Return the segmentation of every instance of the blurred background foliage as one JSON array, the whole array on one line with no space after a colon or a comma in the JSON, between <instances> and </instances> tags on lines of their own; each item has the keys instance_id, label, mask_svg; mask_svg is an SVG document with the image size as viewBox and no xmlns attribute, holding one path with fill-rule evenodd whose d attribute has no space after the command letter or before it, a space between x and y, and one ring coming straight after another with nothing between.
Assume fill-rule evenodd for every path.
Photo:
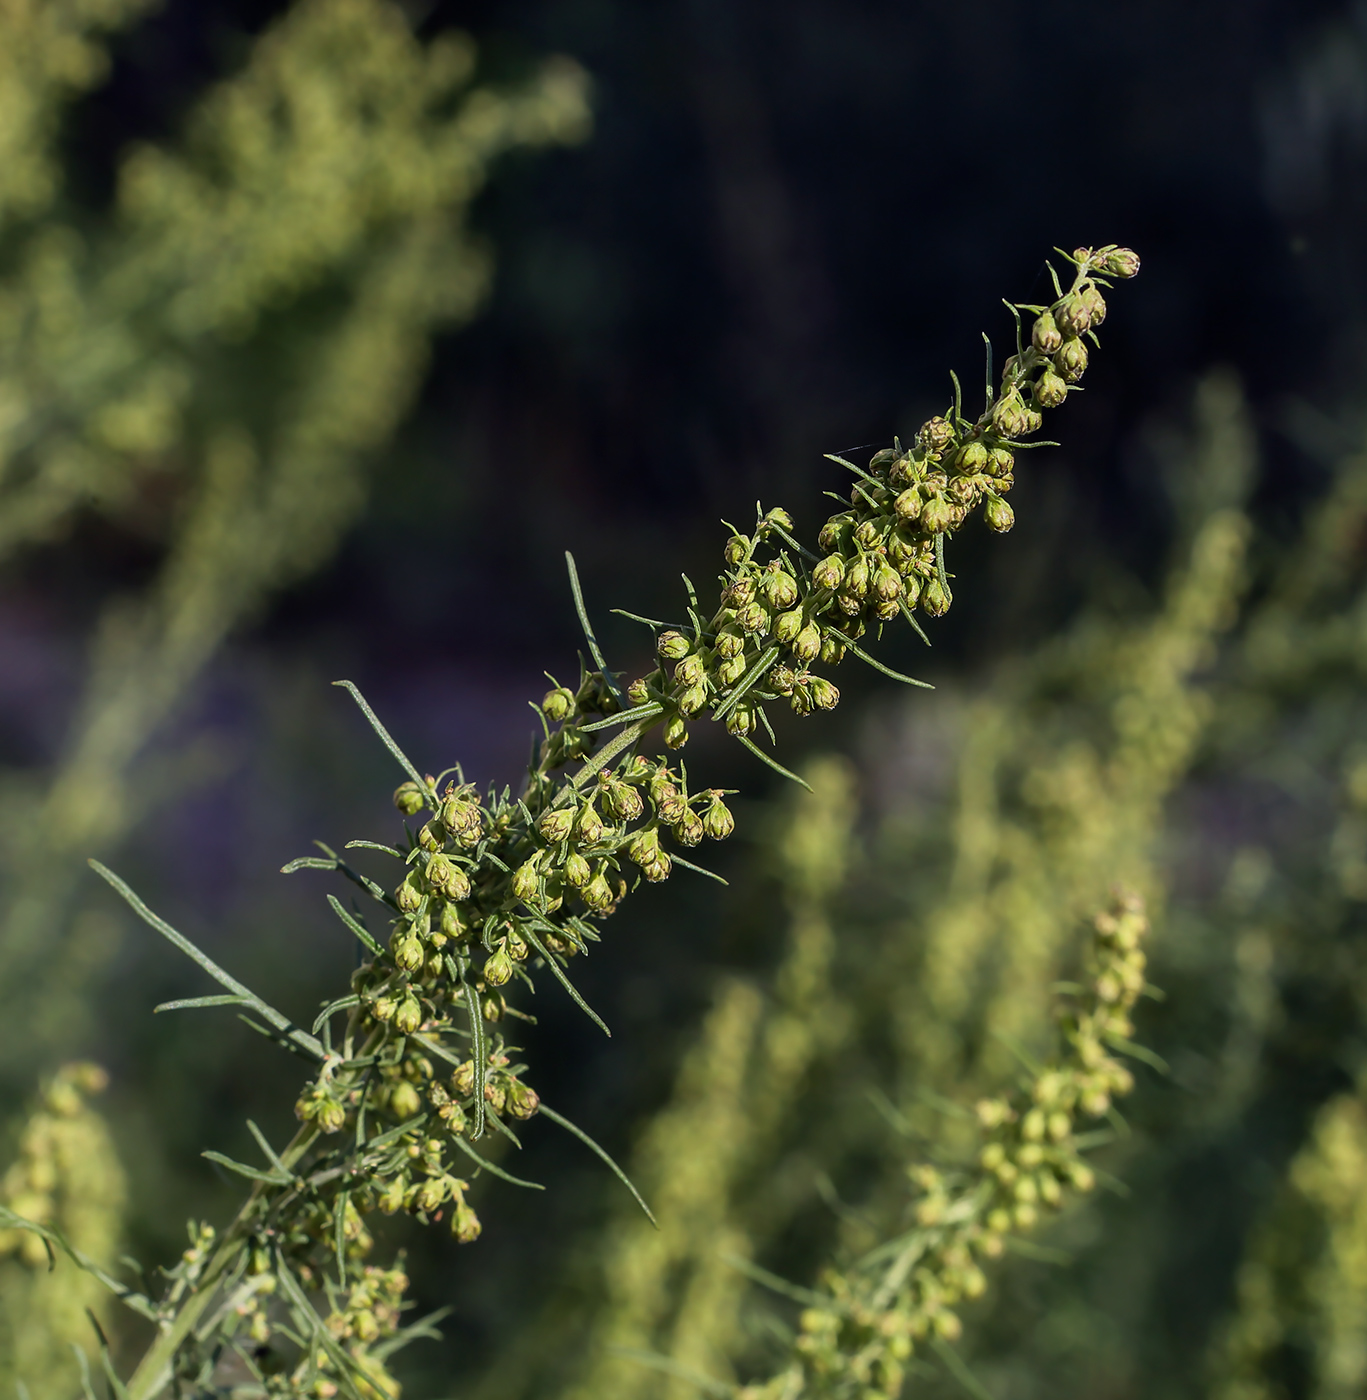
<instances>
[{"instance_id":1,"label":"blurred background foliage","mask_svg":"<svg viewBox=\"0 0 1367 1400\"><path fill-rule=\"evenodd\" d=\"M389 838L390 761L327 681L354 677L419 764L510 781L521 765L543 666L568 671L579 639L559 560L573 546L609 656L630 670L648 642L607 607L654 612L680 570L707 570L727 517L759 496L811 526L836 475L821 451L867 452L944 407L948 367L976 383L982 328L1006 338L999 298L1040 296L1046 248L1119 238L1146 260L1059 435L1019 473L1012 536L955 542L955 611L890 661L938 684L933 696L850 679L864 702L780 735L816 791L796 798L701 732L689 763L745 793L729 891L679 880L624 909L581 984L616 1032L610 1044L551 996L529 1037L546 1097L627 1161L663 1221L658 1235L632 1216L617 1184L571 1142L533 1130L520 1172L552 1186L543 1196L480 1187L485 1236L470 1250L400 1233L423 1304L454 1306L446 1341L405 1354L409 1395L684 1397L691 1373L747 1381L779 1364L794 1311L746 1275L755 1265L800 1282L895 1217L908 1160L954 1160L969 1139L956 1108L1000 1087L1048 1032L1052 984L1076 965L1085 917L1123 879L1150 899L1159 1001L1142 1004L1138 1032L1170 1066L1141 1080L1102 1162L1129 1190L1098 1194L1004 1263L959 1347L992 1396L1349 1397L1367 1380L1367 962L1367 419L1360 386L1367 359L1367 7L1335 0L1121 0L1078 18L1009 0L930 4L677 0L437 0L0 0L0 1082L5 1200L34 1198L94 1253L163 1261L182 1249L185 1216L224 1217L237 1194L197 1153L249 1154L244 1118L287 1129L291 1070L229 1017L150 1017L156 1002L206 989L90 886L84 856L111 858L153 904L246 980L301 1016L347 975L350 956L306 877L273 874L312 839ZM0 1389L21 1369L34 1396L73 1393L86 1294L68 1269L44 1276L0 1240ZM911 1382L933 1396L957 1384L933 1372ZM672 1374L622 1353L670 1357Z\"/></svg>"}]
</instances>

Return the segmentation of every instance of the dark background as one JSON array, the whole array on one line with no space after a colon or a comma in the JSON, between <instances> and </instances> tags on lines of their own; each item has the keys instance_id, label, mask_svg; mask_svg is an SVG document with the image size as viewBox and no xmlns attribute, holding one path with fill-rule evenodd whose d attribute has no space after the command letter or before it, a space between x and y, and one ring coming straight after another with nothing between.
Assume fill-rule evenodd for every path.
<instances>
[{"instance_id":1,"label":"dark background","mask_svg":"<svg viewBox=\"0 0 1367 1400\"><path fill-rule=\"evenodd\" d=\"M307 1006L337 986L350 955L313 887L272 875L313 837L390 839L390 763L330 679L353 677L420 765L516 783L545 666L571 676L580 642L561 557L573 547L609 658L626 669L644 662L646 637L607 608L670 615L681 571L709 579L727 518L747 521L755 499L789 507L808 535L825 515L818 492L842 483L822 452L868 453L946 406L953 367L972 401L981 390L984 329L1004 354L1012 324L1000 300L1048 299L1045 261L1054 245L1126 242L1145 259L1139 282L1117 288L1086 391L1055 422L1065 446L1024 456L1013 501L1020 524L1004 541L971 530L953 545L956 609L932 629L932 652L908 637L890 645L887 660L952 688L1052 633L1087 600L1141 595L1160 574L1172 531L1155 432L1183 411L1198 374L1228 364L1244 379L1263 437L1257 511L1274 534L1291 526L1320 479L1318 407L1342 404L1363 369L1367 9L1305 0L1127 0L1092 6L965 0L942 4L564 0L560 3L441 3L410 8L422 32L464 26L482 42L485 72L514 77L545 53L571 53L594 79L595 133L584 147L505 161L478 212L499 261L493 300L474 326L438 341L422 402L375 471L369 509L330 567L284 596L222 655L164 742L205 734L217 746L218 774L144 829L119 862L171 918L288 1006ZM170 952L131 934L84 1047L110 1063L140 1211L136 1253L165 1252L168 1202L200 1213L227 1207L229 1184L212 1203L199 1148L244 1155L246 1114L283 1133L290 1118L291 1070L227 1019L190 1028L144 1014L157 1000L203 991ZM584 970L585 990L618 1033L609 1047L547 996L538 1037L560 1047L543 1070L543 1092L615 1149L625 1150L628 1124L656 1099L718 966L765 961L764 882L749 876L726 897L680 881L642 896L613 922L614 947ZM76 109L64 139L92 206L109 197L118 153L132 140L171 140L200 91L237 62L280 4L174 0L115 44L111 81ZM156 551L115 524L85 519L65 542L26 554L0 581L26 626L23 682L0 683L7 747L46 765L76 694L83 634L99 598L145 578ZM526 1173L560 1185L518 1213L493 1202L475 1283L459 1282L458 1346L493 1346L560 1238L599 1209L598 1168L533 1135ZM840 715L789 727L788 762L808 747L860 749L861 699L886 683L850 674ZM700 734L688 758L753 801L772 790L767 773ZM167 1101L185 1105L170 1128L139 1117Z\"/></svg>"}]
</instances>

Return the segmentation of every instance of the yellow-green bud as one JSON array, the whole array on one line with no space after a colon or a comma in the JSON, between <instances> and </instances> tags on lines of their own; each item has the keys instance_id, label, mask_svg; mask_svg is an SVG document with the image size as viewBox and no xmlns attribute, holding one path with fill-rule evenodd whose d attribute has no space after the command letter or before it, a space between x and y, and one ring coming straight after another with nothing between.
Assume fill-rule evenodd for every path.
<instances>
[{"instance_id":1,"label":"yellow-green bud","mask_svg":"<svg viewBox=\"0 0 1367 1400\"><path fill-rule=\"evenodd\" d=\"M734 817L723 801L720 793L713 791L706 811L703 818L703 828L706 835L713 840L726 839L734 830Z\"/></svg>"},{"instance_id":2,"label":"yellow-green bud","mask_svg":"<svg viewBox=\"0 0 1367 1400\"><path fill-rule=\"evenodd\" d=\"M650 697L649 688L644 678L636 678L627 688L627 695L633 705L639 705L647 703Z\"/></svg>"},{"instance_id":3,"label":"yellow-green bud","mask_svg":"<svg viewBox=\"0 0 1367 1400\"><path fill-rule=\"evenodd\" d=\"M803 616L801 608L794 608L786 612L781 613L775 620L774 629L774 637L780 643L786 645L791 642L801 629L803 625Z\"/></svg>"},{"instance_id":4,"label":"yellow-green bud","mask_svg":"<svg viewBox=\"0 0 1367 1400\"><path fill-rule=\"evenodd\" d=\"M984 507L984 517L990 529L1000 533L1008 532L1014 524L1014 511L1009 504L997 496L989 496Z\"/></svg>"},{"instance_id":5,"label":"yellow-green bud","mask_svg":"<svg viewBox=\"0 0 1367 1400\"><path fill-rule=\"evenodd\" d=\"M920 516L922 508L922 499L920 490L915 486L910 486L896 497L893 504L894 511L900 520L909 522L914 521Z\"/></svg>"},{"instance_id":6,"label":"yellow-green bud","mask_svg":"<svg viewBox=\"0 0 1367 1400\"><path fill-rule=\"evenodd\" d=\"M1089 286L1079 294L1088 312L1090 328L1095 328L1103 323L1106 315L1106 304L1099 290L1093 286Z\"/></svg>"},{"instance_id":7,"label":"yellow-green bud","mask_svg":"<svg viewBox=\"0 0 1367 1400\"><path fill-rule=\"evenodd\" d=\"M845 653L845 644L839 641L832 634L827 634L821 641L819 658L824 664L833 665L838 664L843 660ZM914 597L910 600L914 602Z\"/></svg>"},{"instance_id":8,"label":"yellow-green bud","mask_svg":"<svg viewBox=\"0 0 1367 1400\"><path fill-rule=\"evenodd\" d=\"M440 911L439 926L440 933L447 938L458 939L464 937L468 932L465 922L458 908L453 903L444 903Z\"/></svg>"},{"instance_id":9,"label":"yellow-green bud","mask_svg":"<svg viewBox=\"0 0 1367 1400\"><path fill-rule=\"evenodd\" d=\"M844 561L839 555L831 554L816 565L813 571L813 582L816 587L834 590L839 588L844 581L845 571Z\"/></svg>"},{"instance_id":10,"label":"yellow-green bud","mask_svg":"<svg viewBox=\"0 0 1367 1400\"><path fill-rule=\"evenodd\" d=\"M1130 248L1116 247L1104 252L1099 261L1100 270L1109 275L1128 280L1136 275L1140 267L1140 259Z\"/></svg>"},{"instance_id":11,"label":"yellow-green bud","mask_svg":"<svg viewBox=\"0 0 1367 1400\"><path fill-rule=\"evenodd\" d=\"M423 896L417 872L411 871L398 887L395 894L397 904L401 912L409 914L415 913L421 904Z\"/></svg>"},{"instance_id":12,"label":"yellow-green bud","mask_svg":"<svg viewBox=\"0 0 1367 1400\"><path fill-rule=\"evenodd\" d=\"M731 711L726 720L726 726L729 734L747 737L755 731L758 726L757 710L753 704L746 700Z\"/></svg>"},{"instance_id":13,"label":"yellow-green bud","mask_svg":"<svg viewBox=\"0 0 1367 1400\"><path fill-rule=\"evenodd\" d=\"M898 457L898 451L893 448L883 448L874 453L869 462L869 470L875 474L882 469L891 465Z\"/></svg>"},{"instance_id":14,"label":"yellow-green bud","mask_svg":"<svg viewBox=\"0 0 1367 1400\"><path fill-rule=\"evenodd\" d=\"M839 703L839 691L831 682L822 677L816 676L810 678L808 683L814 705L819 709L828 710L833 708Z\"/></svg>"},{"instance_id":15,"label":"yellow-green bud","mask_svg":"<svg viewBox=\"0 0 1367 1400\"><path fill-rule=\"evenodd\" d=\"M821 549L828 552L832 550L839 544L842 532L851 520L851 516L846 512L832 517L823 525L818 535L818 544Z\"/></svg>"},{"instance_id":16,"label":"yellow-green bud","mask_svg":"<svg viewBox=\"0 0 1367 1400\"><path fill-rule=\"evenodd\" d=\"M534 1115L539 1107L539 1095L529 1086L514 1077L509 1082L506 1090L508 1111L513 1117L524 1120Z\"/></svg>"},{"instance_id":17,"label":"yellow-green bud","mask_svg":"<svg viewBox=\"0 0 1367 1400\"><path fill-rule=\"evenodd\" d=\"M537 826L540 834L549 844L557 844L566 839L574 827L575 817L574 809L569 807L556 807L543 812L538 819Z\"/></svg>"},{"instance_id":18,"label":"yellow-green bud","mask_svg":"<svg viewBox=\"0 0 1367 1400\"><path fill-rule=\"evenodd\" d=\"M954 508L951 502L943 496L936 494L926 502L922 511L920 523L923 529L930 534L939 534L951 528L954 522Z\"/></svg>"},{"instance_id":19,"label":"yellow-green bud","mask_svg":"<svg viewBox=\"0 0 1367 1400\"><path fill-rule=\"evenodd\" d=\"M883 537L883 525L873 520L863 520L856 527L852 533L854 541L865 549L874 549Z\"/></svg>"},{"instance_id":20,"label":"yellow-green bud","mask_svg":"<svg viewBox=\"0 0 1367 1400\"><path fill-rule=\"evenodd\" d=\"M559 686L547 692L542 701L542 709L548 719L554 722L562 722L575 711L575 696L567 687Z\"/></svg>"},{"instance_id":21,"label":"yellow-green bud","mask_svg":"<svg viewBox=\"0 0 1367 1400\"><path fill-rule=\"evenodd\" d=\"M452 1217L452 1233L459 1243L471 1243L479 1237L482 1229L481 1224L475 1212L462 1198L458 1198L453 1208Z\"/></svg>"},{"instance_id":22,"label":"yellow-green bud","mask_svg":"<svg viewBox=\"0 0 1367 1400\"><path fill-rule=\"evenodd\" d=\"M815 659L821 650L822 642L820 629L815 621L810 621L791 642L791 650L798 659L805 663Z\"/></svg>"},{"instance_id":23,"label":"yellow-green bud","mask_svg":"<svg viewBox=\"0 0 1367 1400\"><path fill-rule=\"evenodd\" d=\"M674 668L673 675L676 682L686 686L694 685L704 676L706 668L702 656L696 653L691 653L677 662Z\"/></svg>"},{"instance_id":24,"label":"yellow-green bud","mask_svg":"<svg viewBox=\"0 0 1367 1400\"><path fill-rule=\"evenodd\" d=\"M586 885L591 877L591 869L586 859L579 852L571 852L565 863L564 870L566 880L576 889L581 888Z\"/></svg>"},{"instance_id":25,"label":"yellow-green bud","mask_svg":"<svg viewBox=\"0 0 1367 1400\"><path fill-rule=\"evenodd\" d=\"M452 900L460 900L468 898L471 892L469 877L444 854L437 854L432 856L427 865L425 872L426 877L433 890Z\"/></svg>"},{"instance_id":26,"label":"yellow-green bud","mask_svg":"<svg viewBox=\"0 0 1367 1400\"><path fill-rule=\"evenodd\" d=\"M387 1215L392 1215L402 1208L408 1185L407 1179L402 1176L396 1176L386 1183L377 1200L378 1208Z\"/></svg>"},{"instance_id":27,"label":"yellow-green bud","mask_svg":"<svg viewBox=\"0 0 1367 1400\"><path fill-rule=\"evenodd\" d=\"M1083 376L1088 364L1089 353L1086 344L1080 339L1073 339L1066 342L1054 358L1054 365L1060 377L1069 384L1078 382Z\"/></svg>"},{"instance_id":28,"label":"yellow-green bud","mask_svg":"<svg viewBox=\"0 0 1367 1400\"><path fill-rule=\"evenodd\" d=\"M867 559L863 554L857 556L853 564L847 569L845 583L845 590L850 594L861 599L867 594L870 580L870 571Z\"/></svg>"},{"instance_id":29,"label":"yellow-green bud","mask_svg":"<svg viewBox=\"0 0 1367 1400\"><path fill-rule=\"evenodd\" d=\"M519 866L514 873L511 883L511 891L514 897L525 902L535 898L539 890L539 881L537 868L533 861L529 860Z\"/></svg>"},{"instance_id":30,"label":"yellow-green bud","mask_svg":"<svg viewBox=\"0 0 1367 1400\"><path fill-rule=\"evenodd\" d=\"M761 585L765 598L772 609L781 610L791 607L797 598L797 587L795 578L775 563L769 565L763 577Z\"/></svg>"},{"instance_id":31,"label":"yellow-green bud","mask_svg":"<svg viewBox=\"0 0 1367 1400\"><path fill-rule=\"evenodd\" d=\"M954 462L955 469L961 474L970 475L980 473L985 469L988 459L988 449L981 441L975 440L965 444L956 454Z\"/></svg>"},{"instance_id":32,"label":"yellow-green bud","mask_svg":"<svg viewBox=\"0 0 1367 1400\"><path fill-rule=\"evenodd\" d=\"M425 953L421 940L409 930L393 938L391 945L395 963L404 970L413 971L424 961Z\"/></svg>"},{"instance_id":33,"label":"yellow-green bud","mask_svg":"<svg viewBox=\"0 0 1367 1400\"><path fill-rule=\"evenodd\" d=\"M668 716L665 722L663 730L663 739L666 746L672 750L681 749L688 741L688 730L684 718L677 713Z\"/></svg>"},{"instance_id":34,"label":"yellow-green bud","mask_svg":"<svg viewBox=\"0 0 1367 1400\"><path fill-rule=\"evenodd\" d=\"M1062 344L1063 338L1051 312L1045 311L1036 320L1032 329L1031 342L1035 349L1046 356L1054 354Z\"/></svg>"},{"instance_id":35,"label":"yellow-green bud","mask_svg":"<svg viewBox=\"0 0 1367 1400\"><path fill-rule=\"evenodd\" d=\"M688 639L678 632L673 630L669 630L661 633L657 639L657 652L664 658L670 660L677 660L687 655L691 648L691 644Z\"/></svg>"},{"instance_id":36,"label":"yellow-green bud","mask_svg":"<svg viewBox=\"0 0 1367 1400\"><path fill-rule=\"evenodd\" d=\"M419 1113L422 1107L421 1098L416 1088L406 1080L401 1080L392 1087L389 1098L389 1111L400 1120L408 1119ZM412 1028L415 1030L420 1022L415 1022Z\"/></svg>"},{"instance_id":37,"label":"yellow-green bud","mask_svg":"<svg viewBox=\"0 0 1367 1400\"><path fill-rule=\"evenodd\" d=\"M730 686L740 679L745 673L748 668L749 662L744 656L738 655L733 658L721 662L717 669L717 680L723 686Z\"/></svg>"},{"instance_id":38,"label":"yellow-green bud","mask_svg":"<svg viewBox=\"0 0 1367 1400\"><path fill-rule=\"evenodd\" d=\"M724 551L724 557L727 564L733 566L740 564L747 558L750 550L750 541L741 535L733 535L727 542Z\"/></svg>"},{"instance_id":39,"label":"yellow-green bud","mask_svg":"<svg viewBox=\"0 0 1367 1400\"><path fill-rule=\"evenodd\" d=\"M1092 323L1090 306L1082 294L1071 294L1058 305L1054 312L1055 320L1060 330L1066 338L1078 337L1086 331Z\"/></svg>"},{"instance_id":40,"label":"yellow-green bud","mask_svg":"<svg viewBox=\"0 0 1367 1400\"><path fill-rule=\"evenodd\" d=\"M700 681L687 687L675 698L680 714L686 717L693 717L706 707L709 696L709 688L705 681Z\"/></svg>"},{"instance_id":41,"label":"yellow-green bud","mask_svg":"<svg viewBox=\"0 0 1367 1400\"><path fill-rule=\"evenodd\" d=\"M504 986L513 975L513 962L504 945L500 945L486 960L483 969L483 977L486 984L493 987Z\"/></svg>"},{"instance_id":42,"label":"yellow-green bud","mask_svg":"<svg viewBox=\"0 0 1367 1400\"><path fill-rule=\"evenodd\" d=\"M902 594L902 581L895 569L885 561L879 565L873 579L873 592L883 602L896 601Z\"/></svg>"},{"instance_id":43,"label":"yellow-green bud","mask_svg":"<svg viewBox=\"0 0 1367 1400\"><path fill-rule=\"evenodd\" d=\"M655 826L651 825L642 828L635 833L625 847L626 855L636 864L644 866L656 859L659 853L659 835Z\"/></svg>"},{"instance_id":44,"label":"yellow-green bud","mask_svg":"<svg viewBox=\"0 0 1367 1400\"><path fill-rule=\"evenodd\" d=\"M410 1034L418 1029L422 1022L422 1009L416 997L409 993L400 1001L394 1017L394 1026L403 1034Z\"/></svg>"},{"instance_id":45,"label":"yellow-green bud","mask_svg":"<svg viewBox=\"0 0 1367 1400\"><path fill-rule=\"evenodd\" d=\"M995 446L988 451L988 461L985 469L988 475L995 477L1001 477L1010 474L1014 465L1014 454L1007 448L1000 446Z\"/></svg>"},{"instance_id":46,"label":"yellow-green bud","mask_svg":"<svg viewBox=\"0 0 1367 1400\"><path fill-rule=\"evenodd\" d=\"M920 595L920 606L930 617L941 617L948 611L951 599L937 576L928 580Z\"/></svg>"},{"instance_id":47,"label":"yellow-green bud","mask_svg":"<svg viewBox=\"0 0 1367 1400\"><path fill-rule=\"evenodd\" d=\"M918 432L917 439L919 445L932 452L941 452L953 440L953 428L943 417L935 416L922 425Z\"/></svg>"},{"instance_id":48,"label":"yellow-green bud","mask_svg":"<svg viewBox=\"0 0 1367 1400\"><path fill-rule=\"evenodd\" d=\"M430 853L435 853L443 849L445 842L445 829L437 822L433 821L424 824L420 829L418 835L418 843L422 849Z\"/></svg>"},{"instance_id":49,"label":"yellow-green bud","mask_svg":"<svg viewBox=\"0 0 1367 1400\"><path fill-rule=\"evenodd\" d=\"M582 897L589 907L599 912L606 912L614 902L613 892L604 872L601 868L582 890Z\"/></svg>"},{"instance_id":50,"label":"yellow-green bud","mask_svg":"<svg viewBox=\"0 0 1367 1400\"><path fill-rule=\"evenodd\" d=\"M766 630L769 624L770 616L769 610L757 600L752 600L741 607L737 614L737 622L746 633L760 633Z\"/></svg>"},{"instance_id":51,"label":"yellow-green bud","mask_svg":"<svg viewBox=\"0 0 1367 1400\"><path fill-rule=\"evenodd\" d=\"M694 847L701 842L704 832L702 821L691 808L686 808L673 828L675 839L684 847Z\"/></svg>"},{"instance_id":52,"label":"yellow-green bud","mask_svg":"<svg viewBox=\"0 0 1367 1400\"><path fill-rule=\"evenodd\" d=\"M1067 398L1068 387L1063 378L1046 368L1034 385L1034 393L1035 401L1044 408L1053 408L1062 405Z\"/></svg>"},{"instance_id":53,"label":"yellow-green bud","mask_svg":"<svg viewBox=\"0 0 1367 1400\"><path fill-rule=\"evenodd\" d=\"M441 1176L431 1176L420 1184L415 1195L414 1204L421 1211L430 1213L438 1208L446 1197L448 1190L447 1180Z\"/></svg>"},{"instance_id":54,"label":"yellow-green bud","mask_svg":"<svg viewBox=\"0 0 1367 1400\"><path fill-rule=\"evenodd\" d=\"M641 796L631 785L617 778L610 777L601 784L603 804L610 817L617 821L633 821L641 816L643 808Z\"/></svg>"},{"instance_id":55,"label":"yellow-green bud","mask_svg":"<svg viewBox=\"0 0 1367 1400\"><path fill-rule=\"evenodd\" d=\"M396 808L406 816L414 815L425 807L427 802L427 795L416 782L409 781L400 785L394 792L393 801Z\"/></svg>"},{"instance_id":56,"label":"yellow-green bud","mask_svg":"<svg viewBox=\"0 0 1367 1400\"><path fill-rule=\"evenodd\" d=\"M744 634L729 624L719 630L715 642L715 648L719 656L726 660L731 660L743 653L746 643Z\"/></svg>"},{"instance_id":57,"label":"yellow-green bud","mask_svg":"<svg viewBox=\"0 0 1367 1400\"><path fill-rule=\"evenodd\" d=\"M774 507L766 513L764 519L764 523L776 525L788 530L793 529L793 521L789 513L781 507Z\"/></svg>"},{"instance_id":58,"label":"yellow-green bud","mask_svg":"<svg viewBox=\"0 0 1367 1400\"><path fill-rule=\"evenodd\" d=\"M1009 438L1022 436L1030 431L1029 422L1029 412L1019 392L1012 388L997 400L992 410L992 419L995 429L1003 436Z\"/></svg>"},{"instance_id":59,"label":"yellow-green bud","mask_svg":"<svg viewBox=\"0 0 1367 1400\"><path fill-rule=\"evenodd\" d=\"M665 852L661 851L654 860L643 867L642 872L646 880L650 882L661 882L668 878L672 868L671 858Z\"/></svg>"},{"instance_id":60,"label":"yellow-green bud","mask_svg":"<svg viewBox=\"0 0 1367 1400\"><path fill-rule=\"evenodd\" d=\"M481 1014L484 1021L495 1023L502 1019L506 1011L506 1001L502 995L494 991L486 991L481 998Z\"/></svg>"},{"instance_id":61,"label":"yellow-green bud","mask_svg":"<svg viewBox=\"0 0 1367 1400\"><path fill-rule=\"evenodd\" d=\"M468 1097L473 1094L475 1086L475 1067L473 1061L466 1061L456 1067L451 1076L452 1090L461 1097Z\"/></svg>"}]
</instances>

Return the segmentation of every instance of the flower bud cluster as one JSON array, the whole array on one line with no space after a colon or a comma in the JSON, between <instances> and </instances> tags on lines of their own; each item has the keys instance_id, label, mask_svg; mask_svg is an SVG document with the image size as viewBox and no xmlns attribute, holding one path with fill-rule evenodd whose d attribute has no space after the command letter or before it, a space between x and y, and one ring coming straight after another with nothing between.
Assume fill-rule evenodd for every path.
<instances>
[{"instance_id":1,"label":"flower bud cluster","mask_svg":"<svg viewBox=\"0 0 1367 1400\"><path fill-rule=\"evenodd\" d=\"M1028 1231L1073 1194L1092 1190L1097 1175L1081 1154L1076 1134L1078 1120L1106 1114L1114 1097L1129 1092L1134 1080L1108 1047L1129 1044L1131 1008L1144 986L1142 941L1148 928L1141 900L1124 892L1095 920L1090 985L1086 995L1061 1017L1066 1053L1014 1094L979 1102L976 1113L986 1139L972 1168L944 1169L922 1163L911 1166L910 1229L896 1254L880 1249L878 1267L828 1273L823 1280L826 1302L803 1311L796 1348L800 1360L792 1371L741 1392L748 1400L847 1395L896 1400L916 1347L934 1337L952 1342L963 1330L956 1306L983 1293L988 1283L982 1264L1001 1255L1008 1235Z\"/></svg>"}]
</instances>

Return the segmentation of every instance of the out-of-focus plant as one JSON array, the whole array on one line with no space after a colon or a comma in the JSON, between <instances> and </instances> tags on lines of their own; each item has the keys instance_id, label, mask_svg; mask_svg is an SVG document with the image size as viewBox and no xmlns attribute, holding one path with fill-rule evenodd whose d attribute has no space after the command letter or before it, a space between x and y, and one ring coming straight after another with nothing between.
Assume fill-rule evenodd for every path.
<instances>
[{"instance_id":1,"label":"out-of-focus plant","mask_svg":"<svg viewBox=\"0 0 1367 1400\"><path fill-rule=\"evenodd\" d=\"M595 670L583 669L577 689L554 683L539 708L544 727L521 792L476 792L457 766L435 779L414 768L351 684L343 681L409 777L394 796L405 816L431 815L397 847L355 842L400 863L397 885L390 891L330 852L287 865L339 871L375 902L390 928L383 944L358 910L330 904L368 953L347 992L326 1006L307 1033L244 986L148 909L116 875L95 864L137 913L214 977L226 992L174 1006L237 1005L250 1011L265 1034L318 1067L295 1106L304 1126L278 1153L257 1130L264 1167L212 1158L256 1183L234 1221L221 1232L199 1225L161 1300L124 1288L122 1299L156 1323L156 1338L126 1386L130 1400L147 1400L172 1385L183 1393L212 1393L227 1363L247 1369L255 1394L393 1394L387 1356L426 1326L402 1326L403 1271L372 1266L366 1216L377 1210L448 1222L458 1241L475 1240L481 1227L467 1199L469 1174L486 1171L526 1187L474 1146L490 1130L518 1142L510 1122L540 1114L580 1132L538 1099L503 1032L505 1020L522 1014L504 990L549 972L596 1022L565 970L628 892L628 861L650 883L695 865L680 852L729 835L735 824L719 790L690 791L686 767L670 756L687 742L690 722L706 715L783 773L750 736L772 731L765 708L784 700L800 715L834 706L839 692L811 668L855 656L888 670L856 644L870 623L945 613L950 603L943 542L979 503L994 529L1012 524L1001 491L1010 485L1013 453L1081 376L1106 307L1099 288L1137 271L1137 258L1114 245L1074 253L1075 280L1051 307L1036 307L1031 346L1019 342L981 416L932 417L911 449L882 450L856 477L848 506L823 526L816 555L794 540L786 511L760 511L752 534L732 530L716 605L704 612L690 583L685 623L653 622L660 662L623 694L602 656L570 572ZM654 759L638 748L658 723L667 753Z\"/></svg>"},{"instance_id":2,"label":"out-of-focus plant","mask_svg":"<svg viewBox=\"0 0 1367 1400\"><path fill-rule=\"evenodd\" d=\"M103 61L97 30L132 18L143 6L92 3L8 6L0 15L0 139L23 146L24 158L0 163L0 556L57 536L79 512L99 511L153 536L162 553L155 577L140 594L112 599L97 624L88 677L56 771L7 775L0 812L0 855L5 873L0 985L33 1003L35 978L45 980L51 1003L2 1044L9 1059L69 1022L75 988L52 944L64 921L53 894L72 885L57 874L74 855L104 849L137 821L161 783L132 777L139 755L228 633L274 592L322 564L365 500L366 470L413 402L433 331L470 318L490 285L490 253L468 229L468 210L498 158L510 149L580 139L587 125L585 77L571 62L557 59L521 87L503 92L477 82L475 45L458 33L421 43L391 0L301 0L257 39L244 67L202 99L176 146L143 146L126 154L110 211L84 212L66 194L53 150L60 100L94 81Z\"/></svg>"}]
</instances>

